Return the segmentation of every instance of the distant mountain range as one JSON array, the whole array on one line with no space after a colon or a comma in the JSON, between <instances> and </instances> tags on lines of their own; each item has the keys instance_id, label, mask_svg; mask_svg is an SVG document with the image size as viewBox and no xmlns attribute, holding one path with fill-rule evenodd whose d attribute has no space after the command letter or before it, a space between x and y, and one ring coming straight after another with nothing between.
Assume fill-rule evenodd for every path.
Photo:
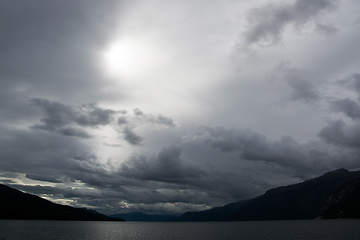
<instances>
[{"instance_id":1,"label":"distant mountain range","mask_svg":"<svg viewBox=\"0 0 360 240\"><path fill-rule=\"evenodd\" d=\"M231 203L226 205L222 207L216 207L208 210L197 212L187 212L182 215L179 219L176 220L180 221L187 221L185 222L192 221L221 221L225 219L228 216L235 213L238 209L240 209L243 205L249 201L250 200L245 200L234 203Z\"/></svg>"},{"instance_id":2,"label":"distant mountain range","mask_svg":"<svg viewBox=\"0 0 360 240\"><path fill-rule=\"evenodd\" d=\"M308 180L304 182L287 186L270 189L262 195L249 200L245 200L210 209L205 211L193 212L187 212L180 216L166 215L152 215L139 212L112 215L109 217L92 210L75 208L67 206L56 204L36 196L22 192L0 184L0 219L36 219L61 220L116 221L179 221L183 222L196 221L239 221L272 220L310 219L321 218L360 218L360 171L356 171L350 172L344 169L340 169L326 173L319 177Z\"/></svg>"},{"instance_id":3,"label":"distant mountain range","mask_svg":"<svg viewBox=\"0 0 360 240\"><path fill-rule=\"evenodd\" d=\"M53 203L40 197L22 192L1 184L0 185L0 219L11 219L34 220L71 220L94 221L125 221L122 219L116 218L112 218L97 212L95 213L88 210Z\"/></svg>"},{"instance_id":4,"label":"distant mountain range","mask_svg":"<svg viewBox=\"0 0 360 240\"><path fill-rule=\"evenodd\" d=\"M110 215L110 217L121 218L127 221L137 221L156 222L164 222L171 221L174 219L178 220L176 219L180 216L176 215L157 215L147 214L140 212L134 212L130 213Z\"/></svg>"}]
</instances>

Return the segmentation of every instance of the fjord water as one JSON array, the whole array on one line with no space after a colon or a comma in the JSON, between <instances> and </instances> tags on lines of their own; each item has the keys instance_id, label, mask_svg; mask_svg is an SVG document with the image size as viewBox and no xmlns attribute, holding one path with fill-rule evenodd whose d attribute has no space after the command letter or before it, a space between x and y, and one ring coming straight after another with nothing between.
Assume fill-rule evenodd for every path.
<instances>
[{"instance_id":1,"label":"fjord water","mask_svg":"<svg viewBox=\"0 0 360 240\"><path fill-rule=\"evenodd\" d=\"M178 240L182 239L191 240L207 239L206 240L218 239L265 240L269 239L284 240L296 239L319 240L347 239L348 240L359 239L360 233L360 220L308 220L274 221L238 222L91 222L69 221L36 221L14 220L0 220L0 240L38 240L42 239L53 240L93 240L139 239L160 240L165 239Z\"/></svg>"}]
</instances>

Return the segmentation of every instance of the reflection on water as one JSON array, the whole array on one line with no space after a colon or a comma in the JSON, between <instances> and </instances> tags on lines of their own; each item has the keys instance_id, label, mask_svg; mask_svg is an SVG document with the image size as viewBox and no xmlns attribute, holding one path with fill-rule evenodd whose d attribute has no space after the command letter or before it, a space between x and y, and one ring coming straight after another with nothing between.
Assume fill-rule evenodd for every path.
<instances>
[{"instance_id":1,"label":"reflection on water","mask_svg":"<svg viewBox=\"0 0 360 240\"><path fill-rule=\"evenodd\" d=\"M183 239L189 240L194 239L204 239L208 240L215 239L257 239L261 240L268 239L284 240L295 239L311 239L318 240L330 239L328 240L337 239L356 240L360 239L360 220L309 220L287 221L273 221L239 222L183 223L137 222L92 222L58 221L33 221L11 220L0 220L0 240L37 240L41 239L54 240L85 240L124 239L146 239L153 240L170 239L174 240Z\"/></svg>"}]
</instances>

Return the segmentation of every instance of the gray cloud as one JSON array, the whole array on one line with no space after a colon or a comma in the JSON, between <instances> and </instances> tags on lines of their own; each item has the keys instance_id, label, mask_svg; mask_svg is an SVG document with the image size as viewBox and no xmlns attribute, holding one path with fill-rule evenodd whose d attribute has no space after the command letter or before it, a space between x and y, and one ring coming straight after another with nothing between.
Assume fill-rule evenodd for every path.
<instances>
[{"instance_id":1,"label":"gray cloud","mask_svg":"<svg viewBox=\"0 0 360 240\"><path fill-rule=\"evenodd\" d=\"M3 172L22 173L27 174L27 177L36 180L52 182L63 181L68 178L68 174L74 171L70 166L66 164L66 159L70 157L76 158L81 157L81 152L87 152L89 151L88 147L82 143L76 138L68 138L43 131L26 130L8 131L1 129L2 134L2 138L0 142L1 151L0 156L1 162L0 167ZM4 142L3 137L8 140ZM17 177L13 179L20 179Z\"/></svg>"},{"instance_id":2,"label":"gray cloud","mask_svg":"<svg viewBox=\"0 0 360 240\"><path fill-rule=\"evenodd\" d=\"M127 111L116 111L109 109L103 109L96 106L96 104L84 104L79 107L65 105L61 103L57 102L52 102L46 99L36 98L38 99L32 99L31 103L41 108L47 116L40 120L45 124L41 125L46 129L50 130L55 128L62 127L66 125L71 123L75 123L81 126L91 126L93 127L103 125L107 125L111 123L115 114L120 113L125 114Z\"/></svg>"},{"instance_id":3,"label":"gray cloud","mask_svg":"<svg viewBox=\"0 0 360 240\"><path fill-rule=\"evenodd\" d=\"M152 125L163 126L171 128L175 128L180 126L180 124L174 121L171 117L167 117L160 115L156 117L150 114L147 114L137 108L133 110L135 116L123 116L118 118L117 123L120 128L120 131L123 135L125 141L132 145L139 146L143 145L144 138L138 135L134 132L134 128L143 125L148 125L148 124Z\"/></svg>"},{"instance_id":4,"label":"gray cloud","mask_svg":"<svg viewBox=\"0 0 360 240\"><path fill-rule=\"evenodd\" d=\"M202 126L199 133L194 135L194 140L203 142L226 153L236 152L241 159L264 162L281 166L292 170L296 176L302 179L306 179L321 172L326 171L332 164L337 165L342 161L346 162L354 167L360 165L352 160L355 158L358 159L359 157L356 152L352 153L340 149L336 150L329 150L329 148L320 142L314 141L307 143L299 143L289 136L284 136L279 140L273 140L269 139L264 135L260 134L249 129L242 130L236 129L228 129L221 127L214 127ZM327 143L334 143L336 140L331 137L337 137L343 139L335 128L331 127L331 129L324 129L319 133L319 137L326 140ZM355 133L349 143L353 144L358 140Z\"/></svg>"},{"instance_id":5,"label":"gray cloud","mask_svg":"<svg viewBox=\"0 0 360 240\"><path fill-rule=\"evenodd\" d=\"M122 163L110 159L104 163L88 148L75 139L70 142L60 135L56 143L53 135L41 135L42 141L34 141L32 146L27 145L29 135L21 133L21 138L16 138L16 145L20 147L16 153L9 149L1 154L2 159L17 159L9 162L17 172L27 172L26 178L41 181L53 182L62 181L65 185L79 182L91 188L67 187L16 186L19 188L35 194L44 194L55 199L77 199L72 204L78 206L92 206L107 213L114 213L139 210L149 212L181 212L187 210L202 210L212 206L216 206L259 194L271 186L269 183L237 171L222 171L206 166L199 166L191 163L192 159L183 159L182 154L183 148L179 146L171 146L165 147L155 155L134 154ZM203 127L201 132L196 134L196 142L203 142L226 153L237 153L243 159L277 165L292 170L296 176L306 179L310 176L321 173L331 167L333 156L315 144L303 145L298 143L290 137L284 137L276 141L268 139L266 136L250 130L238 130L234 129ZM51 149L50 145L56 150L46 155L39 151L44 147ZM346 164L347 155L342 153L342 162ZM170 205L169 209L163 208L165 203ZM328 162L323 164L325 158ZM41 168L36 167L41 163ZM348 165L354 166L355 162ZM198 149L197 145L193 146Z\"/></svg>"},{"instance_id":6,"label":"gray cloud","mask_svg":"<svg viewBox=\"0 0 360 240\"><path fill-rule=\"evenodd\" d=\"M359 3L355 1L337 1L340 7L329 14L336 1L324 0L269 1L264 6L252 1L207 1L206 5L193 1L119 1L73 0L51 1L1 0L0 5L0 181L59 202L81 207L85 206L111 213L135 211L158 212L183 212L189 210L201 210L259 195L269 188L299 182L340 167L352 170L359 169L359 118L360 74L356 73L359 61L359 25L353 24L358 18ZM235 40L243 58L242 71L233 72L228 57ZM263 47L274 46L284 39L285 47L265 49L254 66L249 53ZM124 50L130 59L127 68L111 70L107 68L125 60L115 52ZM295 65L282 64L269 73L273 65L285 59ZM346 119L324 123L324 119L338 118L339 113L345 115ZM224 127L203 127L199 133L193 134L197 126L202 124L209 126L224 125ZM344 75L344 71L352 74L334 84L330 81ZM307 104L278 104L283 99ZM111 65L107 56L114 54ZM239 25L244 29L238 37ZM243 8L253 10L243 14ZM313 35L313 31L328 37ZM269 77L277 84L269 84ZM304 33L297 34L287 28Z\"/></svg>"},{"instance_id":7,"label":"gray cloud","mask_svg":"<svg viewBox=\"0 0 360 240\"><path fill-rule=\"evenodd\" d=\"M317 23L316 26L315 31L320 34L325 35L333 35L337 33L338 31L338 29L332 25L327 25L319 23Z\"/></svg>"},{"instance_id":8,"label":"gray cloud","mask_svg":"<svg viewBox=\"0 0 360 240\"><path fill-rule=\"evenodd\" d=\"M85 149L81 149L76 151L74 156L72 157L76 160L85 161L95 160L99 158L98 157L90 151Z\"/></svg>"},{"instance_id":9,"label":"gray cloud","mask_svg":"<svg viewBox=\"0 0 360 240\"><path fill-rule=\"evenodd\" d=\"M33 174L28 174L30 173L26 174L26 178L34 180L47 182L58 183L63 183L63 181L61 181L55 178L48 176Z\"/></svg>"},{"instance_id":10,"label":"gray cloud","mask_svg":"<svg viewBox=\"0 0 360 240\"><path fill-rule=\"evenodd\" d=\"M241 151L241 155L244 159L274 162L284 165L292 164L286 160L290 161L289 157L284 154L286 152L291 153L292 157L299 158L304 158L304 156L298 149L297 143L290 137L284 137L279 141L275 142L270 140L264 135L255 132L249 129L244 130L226 129L222 127L218 127L212 128L207 126L203 126L199 129L201 130L199 137L204 140L205 143L217 148L224 152Z\"/></svg>"},{"instance_id":11,"label":"gray cloud","mask_svg":"<svg viewBox=\"0 0 360 240\"><path fill-rule=\"evenodd\" d=\"M356 100L354 100L348 97L347 98L337 99L329 101L330 105L330 111L342 113L346 116L350 118L354 121L358 121L360 118L360 107L359 103L360 97L360 74L354 73L341 80L336 81L336 85L339 85L357 93L358 97ZM333 121L328 122L328 126L323 129L329 129L324 132L330 131L329 127L335 129L340 129L340 126L344 127L345 123L341 120L337 120L332 122Z\"/></svg>"},{"instance_id":12,"label":"gray cloud","mask_svg":"<svg viewBox=\"0 0 360 240\"><path fill-rule=\"evenodd\" d=\"M338 80L337 83L341 86L345 86L347 88L356 92L360 95L360 73L355 73L351 74L345 78L341 80Z\"/></svg>"},{"instance_id":13,"label":"gray cloud","mask_svg":"<svg viewBox=\"0 0 360 240\"><path fill-rule=\"evenodd\" d=\"M50 102L50 101L46 99L42 99L38 98L40 99L32 99L30 102L35 105L41 108L45 114L47 116L41 119L42 125L35 125L36 128L40 128L42 129L51 131L52 130L63 127L70 123L74 120L75 111L69 106L56 102Z\"/></svg>"},{"instance_id":14,"label":"gray cloud","mask_svg":"<svg viewBox=\"0 0 360 240\"><path fill-rule=\"evenodd\" d=\"M126 126L123 130L124 136L124 140L125 140L129 143L133 145L142 145L144 138L143 138L135 133L131 128L127 127Z\"/></svg>"},{"instance_id":15,"label":"gray cloud","mask_svg":"<svg viewBox=\"0 0 360 240\"><path fill-rule=\"evenodd\" d=\"M352 74L348 77L347 81L351 81L350 82L352 85L355 91L359 94L360 94L360 74L358 73L354 73Z\"/></svg>"},{"instance_id":16,"label":"gray cloud","mask_svg":"<svg viewBox=\"0 0 360 240\"><path fill-rule=\"evenodd\" d=\"M113 116L117 113L126 114L126 111L116 111L109 109L103 109L96 106L96 104L83 104L81 108L82 112L84 113L77 117L75 121L80 125L83 126L92 126L103 125L107 125L111 123L113 119Z\"/></svg>"},{"instance_id":17,"label":"gray cloud","mask_svg":"<svg viewBox=\"0 0 360 240\"><path fill-rule=\"evenodd\" d=\"M132 145L142 145L144 138L136 134L132 129L145 124L152 124L169 127L176 127L180 124L174 122L172 118L162 116L154 117L153 115L144 113L139 109L134 109L134 116L128 116L126 110L116 110L101 108L94 103L88 104L83 104L79 106L66 105L58 102L53 102L46 99L37 98L29 100L32 104L40 108L43 112L45 116L39 120L43 123L30 126L34 129L39 129L58 133L62 135L83 138L91 138L90 134L82 128L87 127L96 128L101 126L112 125L115 121L117 115L123 115L117 118L117 124L120 128L119 132L123 134L123 139Z\"/></svg>"},{"instance_id":18,"label":"gray cloud","mask_svg":"<svg viewBox=\"0 0 360 240\"><path fill-rule=\"evenodd\" d=\"M137 108L133 110L135 115L138 116L142 116L145 114L139 109Z\"/></svg>"},{"instance_id":19,"label":"gray cloud","mask_svg":"<svg viewBox=\"0 0 360 240\"><path fill-rule=\"evenodd\" d=\"M58 163L56 169L51 168L54 166L51 158L42 164L42 169L37 169L30 164L26 171L31 170L35 173L28 173L26 177L33 180L57 183L61 181L65 184L79 182L90 188L82 187L68 187L60 185L54 186L31 186L12 184L13 187L32 193L54 198L70 200L71 204L77 206L92 206L107 213L117 213L125 211L135 211L141 209L147 212L153 212L157 211L165 213L174 212L182 212L188 210L202 210L212 206L216 206L257 194L262 191L267 184L258 180L253 179L246 175L240 175L233 173L223 173L208 169L200 168L181 159L182 148L175 146L164 147L157 155L146 156L142 154L135 154L126 161L120 165L115 161L109 159L107 163L100 164L96 156L88 150L77 151L70 157L57 155L61 160L56 160ZM53 171L51 177L39 173L43 173L45 169ZM71 199L76 199L76 202L71 202ZM166 203L169 208L163 208Z\"/></svg>"},{"instance_id":20,"label":"gray cloud","mask_svg":"<svg viewBox=\"0 0 360 240\"><path fill-rule=\"evenodd\" d=\"M345 136L344 126L346 125L343 120L339 120L335 121L330 121L328 122L328 126L324 127L319 133L318 136L326 141L326 142L331 143L337 145L344 145L345 143L344 139L345 141L344 134Z\"/></svg>"},{"instance_id":21,"label":"gray cloud","mask_svg":"<svg viewBox=\"0 0 360 240\"><path fill-rule=\"evenodd\" d=\"M63 128L58 132L65 136L76 137L87 139L87 138L91 138L91 135L84 131L80 129L77 129L69 127L67 128ZM41 126L34 126L35 129L42 129Z\"/></svg>"},{"instance_id":22,"label":"gray cloud","mask_svg":"<svg viewBox=\"0 0 360 240\"><path fill-rule=\"evenodd\" d=\"M170 117L166 117L160 114L158 117L156 117L150 114L146 114L139 109L137 108L133 110L134 112L135 117L140 121L144 123L148 123L160 125L164 125L170 127L178 127L179 125L179 123L174 122L172 118ZM119 124L123 124L124 121L126 121L126 119L123 119L119 118Z\"/></svg>"},{"instance_id":23,"label":"gray cloud","mask_svg":"<svg viewBox=\"0 0 360 240\"><path fill-rule=\"evenodd\" d=\"M341 119L338 120L329 120L327 126L322 129L319 133L318 136L322 139L323 139L328 143L334 144L334 145L347 147L351 148L360 149L360 123L356 121L353 125L348 125Z\"/></svg>"},{"instance_id":24,"label":"gray cloud","mask_svg":"<svg viewBox=\"0 0 360 240\"><path fill-rule=\"evenodd\" d=\"M71 124L76 124L81 127L88 127L86 126L94 127L107 125L111 123L115 114L119 113L124 113L124 111L115 111L108 109L103 109L98 107L94 104L85 104L80 107L69 106L58 102L52 102L46 99L36 98L38 99L32 99L31 101L34 105L40 107L43 111L46 116L39 120L43 123L32 126L35 129L40 129L49 131L53 132L57 132L65 136L73 136L83 138L90 138L90 136L87 132L83 130L78 128L70 127Z\"/></svg>"},{"instance_id":25,"label":"gray cloud","mask_svg":"<svg viewBox=\"0 0 360 240\"><path fill-rule=\"evenodd\" d=\"M281 81L286 82L291 89L291 93L289 99L294 101L298 100L302 101L306 103L314 103L320 100L320 93L316 89L313 83L314 81L308 72L304 70L292 67L286 62L282 62L278 66L274 68L271 74L273 79L277 80L278 79Z\"/></svg>"},{"instance_id":26,"label":"gray cloud","mask_svg":"<svg viewBox=\"0 0 360 240\"><path fill-rule=\"evenodd\" d=\"M174 122L172 118L166 117L161 115L160 114L154 122L161 125L165 125L170 127L174 127L178 126L178 124Z\"/></svg>"},{"instance_id":27,"label":"gray cloud","mask_svg":"<svg viewBox=\"0 0 360 240\"><path fill-rule=\"evenodd\" d=\"M143 155L137 156L139 155L132 156L128 162L122 164L121 169L121 174L129 177L138 179L143 180L149 180L166 182L181 183L185 183L182 181L188 181L191 179L199 178L206 173L201 170L194 167L186 166L183 163L183 161L180 156L182 149L178 147L174 146L169 147L165 148L155 157L148 159Z\"/></svg>"},{"instance_id":28,"label":"gray cloud","mask_svg":"<svg viewBox=\"0 0 360 240\"><path fill-rule=\"evenodd\" d=\"M268 4L260 8L255 8L250 11L248 17L249 27L245 34L245 47L249 47L254 44L257 44L267 46L275 44L282 39L282 33L287 25L294 24L298 27L312 20L324 12L334 7L333 0L297 0L293 3L288 3Z\"/></svg>"},{"instance_id":29,"label":"gray cloud","mask_svg":"<svg viewBox=\"0 0 360 240\"><path fill-rule=\"evenodd\" d=\"M348 98L345 99L335 100L331 102L331 109L336 112L341 112L343 113L347 116L354 120L356 120L360 119L360 107L358 103L358 102Z\"/></svg>"},{"instance_id":30,"label":"gray cloud","mask_svg":"<svg viewBox=\"0 0 360 240\"><path fill-rule=\"evenodd\" d=\"M45 195L46 197L53 196L59 199L66 199L68 203L72 203L73 206L82 207L86 206L97 210L106 214L111 214L125 212L135 212L139 211L157 214L182 213L185 211L194 211L208 209L203 203L206 198L203 193L188 191L188 192L176 190L172 192L163 193L150 189L142 189L142 191L135 191L124 189L119 189L87 190L79 188L63 188L37 185L33 186L13 184L9 184L9 186L23 191L28 192L42 196ZM197 203L188 202L186 199L191 199L196 200ZM70 200L76 198L76 202ZM129 201L123 201L126 197Z\"/></svg>"},{"instance_id":31,"label":"gray cloud","mask_svg":"<svg viewBox=\"0 0 360 240\"><path fill-rule=\"evenodd\" d=\"M16 183L12 180L6 179L1 179L0 181L1 183L6 185L9 184L14 184Z\"/></svg>"},{"instance_id":32,"label":"gray cloud","mask_svg":"<svg viewBox=\"0 0 360 240\"><path fill-rule=\"evenodd\" d=\"M120 125L125 124L129 123L128 122L125 117L119 117L117 123Z\"/></svg>"},{"instance_id":33,"label":"gray cloud","mask_svg":"<svg viewBox=\"0 0 360 240\"><path fill-rule=\"evenodd\" d=\"M201 168L183 160L181 157L182 148L175 146L169 146L163 148L158 154L149 156L141 154L135 154L122 164L111 174L96 170L98 174L96 177L92 174L81 179L92 187L102 188L106 196L111 196L110 191L114 192L112 194L125 199L128 204L140 203L148 205L147 212L158 208L152 204L160 203L187 204L183 208L191 207L198 210L204 208L204 204L212 206L220 205L237 199L242 199L249 195L254 196L263 189L269 186L265 181L255 180L248 175L242 175L232 172L219 172L213 169ZM131 208L136 210L136 205ZM201 206L196 206L196 204L201 204Z\"/></svg>"}]
</instances>

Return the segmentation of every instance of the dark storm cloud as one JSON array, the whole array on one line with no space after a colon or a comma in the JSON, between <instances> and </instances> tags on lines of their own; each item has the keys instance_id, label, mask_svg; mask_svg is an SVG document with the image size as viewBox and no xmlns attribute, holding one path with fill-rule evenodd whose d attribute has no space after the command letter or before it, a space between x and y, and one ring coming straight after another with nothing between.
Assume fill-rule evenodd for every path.
<instances>
[{"instance_id":1,"label":"dark storm cloud","mask_svg":"<svg viewBox=\"0 0 360 240\"><path fill-rule=\"evenodd\" d=\"M95 160L98 158L97 156L90 151L89 150L81 149L77 151L76 152L73 158L76 160L84 161Z\"/></svg>"},{"instance_id":2,"label":"dark storm cloud","mask_svg":"<svg viewBox=\"0 0 360 240\"><path fill-rule=\"evenodd\" d=\"M52 131L56 130L59 128L61 128L74 121L74 119L75 111L70 107L60 103L56 102L50 102L49 100L45 99L32 99L30 102L35 105L39 107L44 111L45 117L41 119L42 124L38 124L33 127L45 130Z\"/></svg>"},{"instance_id":3,"label":"dark storm cloud","mask_svg":"<svg viewBox=\"0 0 360 240\"><path fill-rule=\"evenodd\" d=\"M320 100L320 95L313 84L313 80L308 72L304 70L292 67L291 67L290 63L285 62L278 64L278 66L274 68L271 74L274 80L280 80L287 83L291 90L291 94L289 97L290 100L298 100L302 101L306 103L314 103Z\"/></svg>"},{"instance_id":4,"label":"dark storm cloud","mask_svg":"<svg viewBox=\"0 0 360 240\"><path fill-rule=\"evenodd\" d=\"M124 136L124 140L125 140L132 145L142 145L144 138L136 134L131 128L127 127L126 126L123 130Z\"/></svg>"},{"instance_id":5,"label":"dark storm cloud","mask_svg":"<svg viewBox=\"0 0 360 240\"><path fill-rule=\"evenodd\" d=\"M199 178L206 173L201 170L194 167L184 165L182 160L180 156L182 149L178 147L174 146L169 147L165 148L155 157L148 159L143 155L135 155L131 157L129 161L121 165L121 175L142 180L148 180L157 181L178 183L182 183L191 179Z\"/></svg>"},{"instance_id":6,"label":"dark storm cloud","mask_svg":"<svg viewBox=\"0 0 360 240\"><path fill-rule=\"evenodd\" d=\"M345 78L346 79L336 81L337 85L339 85L357 93L358 95L357 101L350 98L346 98L338 99L330 101L330 109L335 112L339 112L350 118L355 121L358 121L360 118L360 107L359 103L360 97L360 74L356 73L354 73Z\"/></svg>"},{"instance_id":7,"label":"dark storm cloud","mask_svg":"<svg viewBox=\"0 0 360 240\"><path fill-rule=\"evenodd\" d=\"M319 133L318 136L322 139L323 139L328 143L330 143L339 146L347 147L351 148L360 149L360 123L356 122L351 125L348 125L341 119L337 120L329 120L327 126L322 129Z\"/></svg>"},{"instance_id":8,"label":"dark storm cloud","mask_svg":"<svg viewBox=\"0 0 360 240\"><path fill-rule=\"evenodd\" d=\"M89 149L81 148L80 144L74 149L67 148L65 153L59 150L69 146L59 143L55 155L48 155L41 160L41 168L36 167L39 156L45 157L40 153L30 153L26 151L19 151L18 155L22 154L33 157L26 159L29 163L23 170L18 168L17 172L27 171L26 177L38 181L73 183L80 182L83 187L67 187L58 185L53 187L13 185L19 189L36 194L43 194L57 198L76 199L77 204L89 204L96 207L106 209L112 213L123 211L119 206L120 201L132 206L128 207L124 211L133 211L139 208L137 204L146 204L140 209L145 209L149 212L163 207L155 205L161 203L165 204L172 203L176 205L180 204L182 207L170 207L165 211L169 212L202 209L207 206L216 206L257 194L262 192L266 183L255 181L247 176L233 173L224 173L213 170L198 167L188 163L181 158L182 148L174 146L165 147L156 155L148 156L141 154L135 154L122 164L110 159L105 163L100 163L95 155ZM16 159L22 167L24 159ZM49 173L52 175L44 175L44 171ZM110 211L107 206L114 206ZM12 162L14 166L18 166L16 162ZM13 158L17 155L13 153Z\"/></svg>"},{"instance_id":9,"label":"dark storm cloud","mask_svg":"<svg viewBox=\"0 0 360 240\"><path fill-rule=\"evenodd\" d=\"M47 182L58 183L63 183L63 181L61 181L55 178L48 176L33 174L26 174L26 178L34 180Z\"/></svg>"},{"instance_id":10,"label":"dark storm cloud","mask_svg":"<svg viewBox=\"0 0 360 240\"><path fill-rule=\"evenodd\" d=\"M254 44L266 46L275 44L282 39L282 33L287 25L294 24L297 26L301 26L315 18L325 11L331 9L334 5L332 0L297 0L293 3L288 3L268 4L260 8L255 8L251 10L247 18L249 23L249 27L245 34L245 47L249 47Z\"/></svg>"},{"instance_id":11,"label":"dark storm cloud","mask_svg":"<svg viewBox=\"0 0 360 240\"><path fill-rule=\"evenodd\" d=\"M71 157L76 158L82 157L81 152L89 152L89 146L85 145L76 138L69 138L48 133L44 131L24 130L16 130L12 129L11 131L1 129L0 147L2 150L0 153L1 164L0 165L1 171L6 172L26 175L30 179L57 183L55 182L69 181L69 175L74 171L67 163L66 159ZM15 180L20 177L14 177Z\"/></svg>"},{"instance_id":12,"label":"dark storm cloud","mask_svg":"<svg viewBox=\"0 0 360 240\"><path fill-rule=\"evenodd\" d=\"M278 141L271 141L264 135L255 132L249 129L244 130L226 129L222 127L217 127L213 128L205 126L200 127L201 131L199 137L203 139L205 143L219 149L224 152L240 151L243 158L251 160L266 161L273 162L288 167L298 162L296 161L305 158L305 154L301 152L298 145L295 140L288 136L287 137L283 137ZM295 162L291 160L295 158Z\"/></svg>"},{"instance_id":13,"label":"dark storm cloud","mask_svg":"<svg viewBox=\"0 0 360 240\"><path fill-rule=\"evenodd\" d=\"M65 136L76 137L82 138L86 139L91 138L91 135L84 131L80 129L70 128L72 127L68 127L60 130L58 132ZM41 126L35 125L34 128L37 129L42 129ZM47 130L46 128L45 130Z\"/></svg>"},{"instance_id":14,"label":"dark storm cloud","mask_svg":"<svg viewBox=\"0 0 360 240\"><path fill-rule=\"evenodd\" d=\"M209 2L209 8L199 8L185 1L162 1L153 4L146 1L82 0L47 1L1 0L0 8L0 180L19 189L73 205L94 207L110 214L126 211L173 212L196 211L259 195L269 188L315 177L327 171L342 167L352 170L360 167L360 149L359 100L346 95L341 97L325 96L320 81L334 78L348 69L354 69L358 60L356 34L357 26L345 26L357 17L349 14L356 11L358 3L341 3L341 10L332 15L330 22L322 16L334 7L334 0L298 0L270 3L251 10L248 14L248 25L234 21L234 15L240 8L228 9L235 6L247 9L257 3L242 1ZM281 53L269 49L256 67L239 72L231 72L227 56L238 24L245 26L238 48L246 53L281 42L288 26L329 36L338 32L337 39L290 34ZM129 50L130 64L127 70L107 71L105 55L111 55L112 47ZM266 86L268 77L261 79L262 73L267 72L273 60L287 59L295 64L309 64L304 70L283 63L270 74L283 85L269 90ZM344 114L350 119L329 121L313 141L300 141L314 137L320 128L323 103L334 112ZM338 82L330 91L341 86L360 95L360 74L355 73ZM271 105L280 97L317 105L306 111L307 105L288 105L281 109ZM275 135L289 131L295 135L277 138L254 131L259 126L266 132ZM210 125L223 124L227 127L204 127L194 136L191 130L200 123ZM165 108L178 119L168 116ZM183 129L175 120L184 122ZM293 117L284 117L290 113L296 112ZM155 113L144 109L159 109ZM238 127L250 126L253 130ZM248 62L249 54L243 54ZM193 84L194 79L201 82Z\"/></svg>"},{"instance_id":15,"label":"dark storm cloud","mask_svg":"<svg viewBox=\"0 0 360 240\"><path fill-rule=\"evenodd\" d=\"M306 179L313 175L315 175L337 166L341 161L348 166L359 166L359 163L353 162L353 159L360 159L356 152L347 152L346 150L336 149L331 150L327 146L323 146L322 142L313 141L309 143L299 143L289 136L285 136L278 140L273 140L269 139L264 135L260 134L249 129L242 130L236 129L228 129L221 127L214 127L202 126L199 133L194 135L195 141L202 141L207 144L224 152L229 153L233 152L238 153L240 158L248 160L257 161L273 164L292 170L296 176L302 179ZM320 138L332 143L336 141L332 137L340 138L342 142L344 137L338 136L339 132L337 128L332 126L319 133ZM353 134L349 143L354 144L357 140L357 133L360 131L358 130Z\"/></svg>"},{"instance_id":16,"label":"dark storm cloud","mask_svg":"<svg viewBox=\"0 0 360 240\"><path fill-rule=\"evenodd\" d=\"M77 151L60 156L58 151L56 170L51 156L42 162L42 169L27 168L26 172L32 169L32 173L25 174L27 178L39 181L56 182L61 181L65 183L74 182L81 182L83 187L68 187L57 185L56 187L40 186L12 185L12 187L35 194L50 196L59 199L66 198L67 200L76 199L76 205L88 204L111 213L118 213L122 211L133 211L141 209L148 212L156 211L171 212L182 212L188 210L201 210L208 206L216 206L257 194L264 190L264 184L268 188L267 184L244 175L232 173L223 173L208 169L200 168L186 162L181 157L182 148L174 146L170 146L162 149L157 155L147 156L140 154L135 154L125 162L119 165L116 161L109 159L107 163L100 163L90 150ZM57 171L50 176L41 174L50 170ZM169 205L166 209L162 204ZM122 208L121 202L125 204Z\"/></svg>"},{"instance_id":17,"label":"dark storm cloud","mask_svg":"<svg viewBox=\"0 0 360 240\"><path fill-rule=\"evenodd\" d=\"M176 127L177 125L173 120L172 118L167 117L160 115L154 120L154 123L162 125L165 125L171 127Z\"/></svg>"},{"instance_id":18,"label":"dark storm cloud","mask_svg":"<svg viewBox=\"0 0 360 240\"><path fill-rule=\"evenodd\" d=\"M40 129L59 133L66 136L74 136L84 138L88 138L91 136L85 131L79 128L67 127L71 124L77 124L78 126L89 127L87 126L94 127L101 126L110 124L113 120L114 115L118 113L127 113L124 111L115 111L108 109L103 109L98 107L94 104L86 104L79 107L70 106L57 102L52 102L46 99L36 98L38 99L32 99L30 102L39 107L43 110L45 116L39 120L43 123L31 126L36 129Z\"/></svg>"},{"instance_id":19,"label":"dark storm cloud","mask_svg":"<svg viewBox=\"0 0 360 240\"><path fill-rule=\"evenodd\" d=\"M68 159L68 166L70 166L78 172L74 177L89 186L106 191L112 191L117 194L123 192L122 197L129 202L145 203L168 202L182 202L191 204L198 203L214 204L217 200L222 203L243 198L248 195L253 195L256 193L261 192L264 186L268 187L267 183L263 181L255 180L245 175L240 175L233 173L224 173L208 169L195 166L184 161L181 157L182 148L175 146L169 146L162 149L157 155L147 156L143 154L134 154L126 161L118 166L112 159L106 165L100 165L95 161L91 161L81 162ZM106 166L112 171L105 170Z\"/></svg>"},{"instance_id":20,"label":"dark storm cloud","mask_svg":"<svg viewBox=\"0 0 360 240\"><path fill-rule=\"evenodd\" d=\"M341 112L345 114L347 116L354 120L356 120L360 119L360 107L358 102L348 98L344 99L343 99L332 101L331 103L331 107L333 111L337 112Z\"/></svg>"},{"instance_id":21,"label":"dark storm cloud","mask_svg":"<svg viewBox=\"0 0 360 240\"><path fill-rule=\"evenodd\" d=\"M95 128L108 125L113 125L118 115L122 115L117 118L117 124L121 129L119 132L123 134L123 139L132 145L142 145L144 138L136 134L133 129L144 124L153 124L161 126L176 127L177 125L172 118L161 116L155 117L149 114L145 114L139 109L134 109L134 116L129 116L125 110L116 110L101 108L94 103L90 104L83 104L79 106L67 105L46 99L37 98L29 100L32 104L40 108L43 112L45 116L39 120L43 124L36 124L31 127L34 129L39 129L58 133L65 136L70 136L82 138L91 138L90 134L82 128L87 127Z\"/></svg>"},{"instance_id":22,"label":"dark storm cloud","mask_svg":"<svg viewBox=\"0 0 360 240\"><path fill-rule=\"evenodd\" d=\"M66 125L71 123L75 123L81 126L88 126L95 127L101 125L107 125L111 123L115 114L119 113L126 114L126 111L116 111L109 109L103 109L96 106L96 104L84 104L79 107L70 106L57 102L50 102L49 100L37 98L38 99L32 99L31 102L42 109L46 116L40 120L44 123L44 129L53 129L58 127L62 127Z\"/></svg>"},{"instance_id":23,"label":"dark storm cloud","mask_svg":"<svg viewBox=\"0 0 360 240\"><path fill-rule=\"evenodd\" d=\"M79 125L86 126L88 126L107 125L111 123L113 119L112 119L115 114L118 113L126 114L126 111L116 111L109 109L103 109L96 106L96 104L83 104L81 108L85 113L86 114L81 114L76 121Z\"/></svg>"}]
</instances>

